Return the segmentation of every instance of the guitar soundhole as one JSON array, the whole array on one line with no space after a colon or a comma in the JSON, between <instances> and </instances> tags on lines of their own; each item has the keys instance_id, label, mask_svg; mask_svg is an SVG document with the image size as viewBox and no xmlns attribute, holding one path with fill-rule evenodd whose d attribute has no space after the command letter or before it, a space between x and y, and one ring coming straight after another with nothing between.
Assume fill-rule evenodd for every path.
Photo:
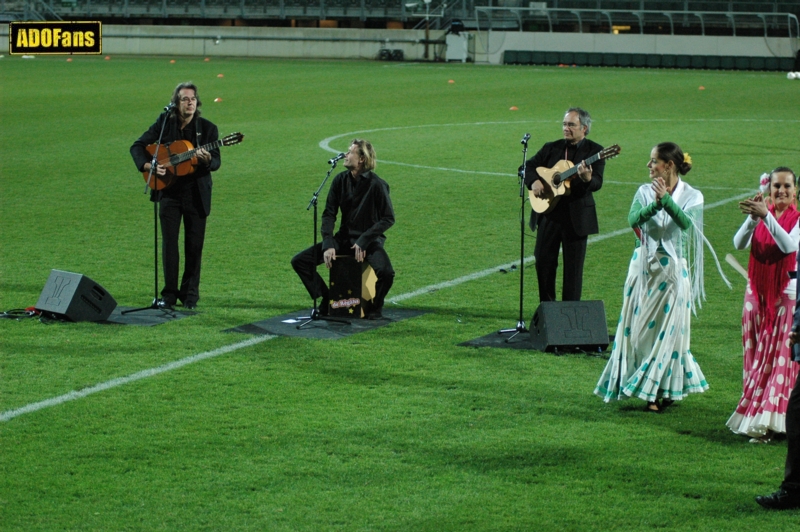
<instances>
[{"instance_id":1,"label":"guitar soundhole","mask_svg":"<svg viewBox=\"0 0 800 532\"><path fill-rule=\"evenodd\" d=\"M560 173L553 176L553 183L555 187L561 186L560 185L562 181Z\"/></svg>"}]
</instances>

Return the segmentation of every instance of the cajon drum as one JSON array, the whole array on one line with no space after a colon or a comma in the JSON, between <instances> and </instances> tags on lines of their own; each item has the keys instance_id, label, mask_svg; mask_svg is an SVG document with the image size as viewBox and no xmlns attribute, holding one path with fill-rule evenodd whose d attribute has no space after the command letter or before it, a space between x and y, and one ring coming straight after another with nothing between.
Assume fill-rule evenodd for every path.
<instances>
[{"instance_id":1,"label":"cajon drum","mask_svg":"<svg viewBox=\"0 0 800 532\"><path fill-rule=\"evenodd\" d=\"M360 263L356 261L354 256L348 255L336 256L330 271L330 291L329 312L331 316L350 317L356 317L363 318L370 310L370 306L375 294L375 285L377 278L374 271L366 261Z\"/></svg>"}]
</instances>

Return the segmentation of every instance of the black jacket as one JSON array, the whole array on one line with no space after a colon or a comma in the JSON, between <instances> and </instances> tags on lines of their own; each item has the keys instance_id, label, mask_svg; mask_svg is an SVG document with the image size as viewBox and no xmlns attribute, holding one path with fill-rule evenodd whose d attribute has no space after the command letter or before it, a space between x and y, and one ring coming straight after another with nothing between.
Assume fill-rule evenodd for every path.
<instances>
[{"instance_id":1,"label":"black jacket","mask_svg":"<svg viewBox=\"0 0 800 532\"><path fill-rule=\"evenodd\" d=\"M600 160L591 165L592 169L592 178L588 183L584 183L578 176L574 177L571 182L571 193L561 197L553 210L548 213L539 215L548 217L561 223L570 223L577 235L585 236L599 232L595 201L592 193L602 187L605 160ZM552 168L559 160L563 160L566 148L568 155L567 159L577 165L577 164L602 150L602 146L585 137L577 146L570 145L565 139L547 143L526 163L526 175L525 184L529 190L534 181L540 178L535 169L541 167ZM533 212L531 219L531 226L534 230L538 225L537 213Z\"/></svg>"},{"instance_id":2,"label":"black jacket","mask_svg":"<svg viewBox=\"0 0 800 532\"><path fill-rule=\"evenodd\" d=\"M181 131L178 117L171 114L162 113L151 127L131 146L130 151L137 169L141 172L145 164L151 161L152 157L146 150L146 146L157 142L163 121L167 118L167 122L162 139L162 145L178 140L187 140L196 148L217 141L219 137L217 125L201 117L195 116L191 122ZM197 186L201 197L205 216L210 215L212 182L211 172L220 168L221 164L220 151L218 147L209 151L212 157L211 162L207 165L201 162L197 166L195 172L181 178L170 187L161 191L151 191L151 201L159 200L164 196L179 196L182 189L188 186Z\"/></svg>"},{"instance_id":3,"label":"black jacket","mask_svg":"<svg viewBox=\"0 0 800 532\"><path fill-rule=\"evenodd\" d=\"M349 170L336 174L331 184L322 218L323 249L335 248L335 241L357 244L360 248L365 249L375 241L382 243L387 239L384 234L395 222L393 206L389 194L389 185L372 171L363 172L356 184ZM334 234L334 228L338 209L342 214L339 230Z\"/></svg>"}]
</instances>

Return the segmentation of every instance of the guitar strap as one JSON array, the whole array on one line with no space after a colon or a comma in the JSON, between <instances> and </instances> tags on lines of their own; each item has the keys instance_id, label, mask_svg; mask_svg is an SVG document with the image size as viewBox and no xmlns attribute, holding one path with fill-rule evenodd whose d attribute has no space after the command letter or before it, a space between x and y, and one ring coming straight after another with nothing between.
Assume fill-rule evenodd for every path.
<instances>
[{"instance_id":1,"label":"guitar strap","mask_svg":"<svg viewBox=\"0 0 800 532\"><path fill-rule=\"evenodd\" d=\"M200 117L196 117L196 141L195 146L197 147L202 146L201 138L202 136L201 126L201 122Z\"/></svg>"}]
</instances>

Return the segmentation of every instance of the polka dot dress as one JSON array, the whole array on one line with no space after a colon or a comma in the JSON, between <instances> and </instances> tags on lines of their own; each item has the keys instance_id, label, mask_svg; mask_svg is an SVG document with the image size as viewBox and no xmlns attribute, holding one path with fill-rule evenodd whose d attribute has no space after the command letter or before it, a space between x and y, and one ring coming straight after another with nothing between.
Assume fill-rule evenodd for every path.
<instances>
[{"instance_id":1,"label":"polka dot dress","mask_svg":"<svg viewBox=\"0 0 800 532\"><path fill-rule=\"evenodd\" d=\"M611 355L594 392L606 401L635 397L652 402L659 398L681 400L690 393L701 393L709 387L700 368L690 349L691 293L689 274L685 259L677 260L660 251L648 260L644 248L640 246L633 254L623 293L623 304Z\"/></svg>"},{"instance_id":2,"label":"polka dot dress","mask_svg":"<svg viewBox=\"0 0 800 532\"><path fill-rule=\"evenodd\" d=\"M768 430L785 434L785 417L788 400L797 376L799 365L792 362L788 336L791 328L795 303L793 282L776 302L777 314L773 324L768 324L759 313L758 296L748 284L745 296L742 321L743 361L743 393L735 411L726 424L733 432L752 437L762 437Z\"/></svg>"}]
</instances>

